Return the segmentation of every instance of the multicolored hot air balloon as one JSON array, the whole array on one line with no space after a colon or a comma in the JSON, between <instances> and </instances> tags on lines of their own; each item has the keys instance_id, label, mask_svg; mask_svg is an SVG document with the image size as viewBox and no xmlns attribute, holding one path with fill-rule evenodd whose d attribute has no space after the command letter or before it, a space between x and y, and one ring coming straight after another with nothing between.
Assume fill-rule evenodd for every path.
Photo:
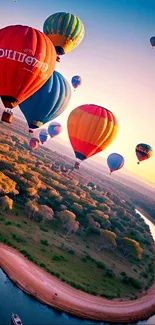
<instances>
[{"instance_id":1,"label":"multicolored hot air balloon","mask_svg":"<svg viewBox=\"0 0 155 325\"><path fill-rule=\"evenodd\" d=\"M124 164L125 161L123 156L117 153L113 153L109 155L107 159L107 163L110 170L110 175L113 172L118 170L122 168Z\"/></svg>"},{"instance_id":2,"label":"multicolored hot air balloon","mask_svg":"<svg viewBox=\"0 0 155 325\"><path fill-rule=\"evenodd\" d=\"M140 164L140 162L145 160L151 157L153 153L153 150L151 146L147 144L141 143L137 145L135 151L136 151L136 155L139 161L138 160L137 164Z\"/></svg>"},{"instance_id":3,"label":"multicolored hot air balloon","mask_svg":"<svg viewBox=\"0 0 155 325\"><path fill-rule=\"evenodd\" d=\"M54 122L54 121L50 123L48 128L48 132L51 138L52 138L60 134L62 130L62 127L60 123L58 122Z\"/></svg>"},{"instance_id":4,"label":"multicolored hot air balloon","mask_svg":"<svg viewBox=\"0 0 155 325\"><path fill-rule=\"evenodd\" d=\"M85 32L84 26L80 19L76 16L70 13L63 12L59 12L54 14L53 14L46 19L43 26L43 31L50 39L54 45L57 53L58 55L62 55L67 53L71 51L77 47L81 42L84 36Z\"/></svg>"},{"instance_id":5,"label":"multicolored hot air balloon","mask_svg":"<svg viewBox=\"0 0 155 325\"><path fill-rule=\"evenodd\" d=\"M61 74L56 71L54 72L45 84L34 94L25 101L20 104L19 106L26 119L29 126L29 129L33 130L40 127L44 124L52 120L60 115L66 108L69 103L72 94L71 87L67 80Z\"/></svg>"},{"instance_id":6,"label":"multicolored hot air balloon","mask_svg":"<svg viewBox=\"0 0 155 325\"><path fill-rule=\"evenodd\" d=\"M117 120L113 113L107 109L103 107L97 105L91 104L87 104L78 107L71 112L68 118L67 125L69 138L72 146L75 153L76 158L82 161L100 152L106 148L115 138L118 130L118 125Z\"/></svg>"},{"instance_id":7,"label":"multicolored hot air balloon","mask_svg":"<svg viewBox=\"0 0 155 325\"><path fill-rule=\"evenodd\" d=\"M42 129L39 134L39 138L41 143L43 144L49 140L50 139L50 135L48 133L47 129Z\"/></svg>"},{"instance_id":8,"label":"multicolored hot air balloon","mask_svg":"<svg viewBox=\"0 0 155 325\"><path fill-rule=\"evenodd\" d=\"M53 45L45 34L31 27L19 25L13 25L15 26L10 26L0 29L0 96L5 107L8 108L13 108L37 91L48 79L53 72L56 64L56 53Z\"/></svg>"},{"instance_id":9,"label":"multicolored hot air balloon","mask_svg":"<svg viewBox=\"0 0 155 325\"><path fill-rule=\"evenodd\" d=\"M150 38L150 42L153 48L154 46L155 48L155 36L154 36Z\"/></svg>"},{"instance_id":10,"label":"multicolored hot air balloon","mask_svg":"<svg viewBox=\"0 0 155 325\"><path fill-rule=\"evenodd\" d=\"M30 148L33 150L37 148L39 144L39 139L33 137L33 138L30 139L29 144Z\"/></svg>"},{"instance_id":11,"label":"multicolored hot air balloon","mask_svg":"<svg viewBox=\"0 0 155 325\"><path fill-rule=\"evenodd\" d=\"M71 82L74 89L78 88L82 83L82 78L80 76L76 75L72 77Z\"/></svg>"}]
</instances>

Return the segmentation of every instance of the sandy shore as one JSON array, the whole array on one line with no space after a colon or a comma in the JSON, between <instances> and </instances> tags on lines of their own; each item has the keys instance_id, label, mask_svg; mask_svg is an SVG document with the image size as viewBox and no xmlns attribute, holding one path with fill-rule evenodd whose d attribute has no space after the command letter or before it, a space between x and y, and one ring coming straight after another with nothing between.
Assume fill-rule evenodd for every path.
<instances>
[{"instance_id":1,"label":"sandy shore","mask_svg":"<svg viewBox=\"0 0 155 325\"><path fill-rule=\"evenodd\" d=\"M101 321L126 323L146 319L155 313L155 283L148 291L146 295L136 300L120 301L119 299L111 301L106 299L90 295L81 291L77 290L62 282L61 281L40 268L29 261L14 249L0 243L0 266L13 282L24 291L32 295L41 302L62 311L84 318Z\"/></svg>"}]
</instances>

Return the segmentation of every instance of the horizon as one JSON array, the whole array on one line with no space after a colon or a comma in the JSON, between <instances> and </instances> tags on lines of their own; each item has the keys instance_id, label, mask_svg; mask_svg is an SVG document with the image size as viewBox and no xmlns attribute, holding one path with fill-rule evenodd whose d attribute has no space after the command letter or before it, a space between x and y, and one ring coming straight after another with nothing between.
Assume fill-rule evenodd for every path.
<instances>
[{"instance_id":1,"label":"horizon","mask_svg":"<svg viewBox=\"0 0 155 325\"><path fill-rule=\"evenodd\" d=\"M73 109L82 104L89 103L95 103L110 109L115 115L119 124L119 130L116 139L101 153L95 156L92 160L97 160L97 157L106 159L109 154L116 151L125 157L125 164L122 170L117 173L122 173L126 170L134 174L142 181L155 185L155 155L143 162L138 167L135 152L135 147L139 142L149 143L155 151L155 138L154 134L155 114L155 105L154 90L155 86L154 71L155 50L152 50L149 41L150 37L154 35L155 31L154 17L155 11L155 2L151 0L150 1L132 0L128 4L125 0L120 0L118 5L115 0L98 1L97 11L96 8L97 2L93 3L80 1L72 3L68 1L61 0L57 3L51 4L49 0L46 1L46 7L42 1L18 0L16 3L9 0L2 0L1 11L1 28L13 24L24 24L32 26L42 31L42 27L45 20L48 16L55 12L62 11L67 11L77 15L83 21L85 28L85 36L82 42L75 50L61 58L61 62L56 65L56 71L62 73L66 79L70 82L72 75L79 74L83 78L83 84L74 92L73 90L71 100L66 110L56 120L63 124L63 133L55 140L64 139L72 149L68 137L66 125L68 116ZM18 114L18 108L13 111Z\"/></svg>"},{"instance_id":2,"label":"horizon","mask_svg":"<svg viewBox=\"0 0 155 325\"><path fill-rule=\"evenodd\" d=\"M147 189L151 190L151 191L155 190L155 186L154 183L148 180L147 180L141 176L138 175L132 171L127 169L125 166L124 168L120 169L117 173L113 173L112 176L113 177L119 178L119 174L122 177L127 178L125 177L130 176L132 177L132 181L136 183L138 185L142 185ZM70 158L75 160L76 159L74 155L74 153L69 141L62 139L61 134L59 135L53 139L48 140L48 142L44 144L44 147L46 147L52 150L52 143L53 141L58 144L58 142L61 146L64 145L65 145L66 148L70 150ZM85 167L85 162L87 164L93 163L95 162L99 164L99 166L102 166L102 164L103 161L103 168L107 167L106 168L107 170L107 174L109 171L108 166L106 160L106 158L100 155L98 158L96 154L96 156L91 157L84 161L83 164ZM18 108L14 113L15 118L21 119L22 121L26 123L25 117L24 117L22 113ZM41 128L34 132L35 136L38 137ZM118 180L116 179L114 178L114 180ZM101 163L101 158L102 160L102 162ZM44 128L44 127L45 126L41 127Z\"/></svg>"}]
</instances>

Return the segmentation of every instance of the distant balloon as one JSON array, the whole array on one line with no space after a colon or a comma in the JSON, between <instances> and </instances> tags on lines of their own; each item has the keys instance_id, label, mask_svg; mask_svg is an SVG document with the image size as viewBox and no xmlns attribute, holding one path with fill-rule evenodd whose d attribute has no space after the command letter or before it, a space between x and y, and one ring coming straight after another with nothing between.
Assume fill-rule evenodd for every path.
<instances>
[{"instance_id":1,"label":"distant balloon","mask_svg":"<svg viewBox=\"0 0 155 325\"><path fill-rule=\"evenodd\" d=\"M52 138L60 134L62 130L62 127L60 123L56 122L52 121L54 122L51 122L48 128L48 132L51 138Z\"/></svg>"},{"instance_id":2,"label":"distant balloon","mask_svg":"<svg viewBox=\"0 0 155 325\"><path fill-rule=\"evenodd\" d=\"M31 138L29 142L29 145L32 150L36 149L37 148L39 144L39 140L36 138Z\"/></svg>"},{"instance_id":3,"label":"distant balloon","mask_svg":"<svg viewBox=\"0 0 155 325\"><path fill-rule=\"evenodd\" d=\"M56 64L56 53L54 47L45 34L31 27L19 25L13 25L15 26L10 26L0 29L0 95L3 103L6 108L13 108L37 91L48 79L53 72Z\"/></svg>"},{"instance_id":4,"label":"distant balloon","mask_svg":"<svg viewBox=\"0 0 155 325\"><path fill-rule=\"evenodd\" d=\"M72 146L75 153L76 158L82 161L100 152L106 148L115 138L118 130L118 124L116 118L112 112L105 108L97 105L91 104L85 104L87 105L82 105L74 109L69 115L67 125L69 138ZM80 166L76 164L75 168Z\"/></svg>"},{"instance_id":5,"label":"distant balloon","mask_svg":"<svg viewBox=\"0 0 155 325\"><path fill-rule=\"evenodd\" d=\"M46 19L43 26L43 31L50 39L54 45L57 53L58 55L62 55L67 53L71 51L77 47L81 42L84 36L85 32L84 26L80 19L76 16L70 13L63 12L59 12L53 14Z\"/></svg>"},{"instance_id":6,"label":"distant balloon","mask_svg":"<svg viewBox=\"0 0 155 325\"><path fill-rule=\"evenodd\" d=\"M19 106L26 119L30 129L33 130L40 127L44 124L52 120L57 117L66 109L71 97L72 92L71 87L67 80L61 74L56 71L54 72L44 85L34 94L25 101L20 104Z\"/></svg>"},{"instance_id":7,"label":"distant balloon","mask_svg":"<svg viewBox=\"0 0 155 325\"><path fill-rule=\"evenodd\" d=\"M154 36L150 38L150 42L153 48L154 46L155 48L155 36Z\"/></svg>"},{"instance_id":8,"label":"distant balloon","mask_svg":"<svg viewBox=\"0 0 155 325\"><path fill-rule=\"evenodd\" d=\"M82 83L82 78L80 76L76 75L77 76L73 76L71 80L72 85L74 89L78 88Z\"/></svg>"},{"instance_id":9,"label":"distant balloon","mask_svg":"<svg viewBox=\"0 0 155 325\"><path fill-rule=\"evenodd\" d=\"M153 153L153 150L151 146L147 144L141 143L137 145L136 148L136 155L139 161L138 160L137 164L140 164L140 162L145 160L151 157Z\"/></svg>"},{"instance_id":10,"label":"distant balloon","mask_svg":"<svg viewBox=\"0 0 155 325\"><path fill-rule=\"evenodd\" d=\"M39 134L39 138L41 143L43 144L50 139L50 135L48 133L47 129L42 129Z\"/></svg>"},{"instance_id":11,"label":"distant balloon","mask_svg":"<svg viewBox=\"0 0 155 325\"><path fill-rule=\"evenodd\" d=\"M125 161L123 156L117 153L113 153L109 155L107 159L107 163L110 170L110 175L113 172L118 170L122 168L124 164Z\"/></svg>"}]
</instances>

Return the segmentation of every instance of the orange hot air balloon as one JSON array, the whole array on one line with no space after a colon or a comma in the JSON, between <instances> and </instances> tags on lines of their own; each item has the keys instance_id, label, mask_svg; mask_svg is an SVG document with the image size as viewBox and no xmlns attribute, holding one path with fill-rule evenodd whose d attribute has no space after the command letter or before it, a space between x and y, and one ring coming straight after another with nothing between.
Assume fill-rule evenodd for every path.
<instances>
[{"instance_id":1,"label":"orange hot air balloon","mask_svg":"<svg viewBox=\"0 0 155 325\"><path fill-rule=\"evenodd\" d=\"M36 92L48 79L53 73L56 63L56 53L55 48L47 36L40 31L28 26L14 25L0 29L0 95L3 103L6 108L13 108Z\"/></svg>"},{"instance_id":2,"label":"orange hot air balloon","mask_svg":"<svg viewBox=\"0 0 155 325\"><path fill-rule=\"evenodd\" d=\"M35 138L31 138L29 142L29 145L32 150L36 149L38 147L39 143L39 139Z\"/></svg>"},{"instance_id":3,"label":"orange hot air balloon","mask_svg":"<svg viewBox=\"0 0 155 325\"><path fill-rule=\"evenodd\" d=\"M107 109L103 107L96 105L91 104L87 104L78 107L71 112L68 118L67 127L70 141L75 153L76 158L82 161L100 152L106 148L115 138L118 130L118 125L117 120L113 113Z\"/></svg>"}]
</instances>

